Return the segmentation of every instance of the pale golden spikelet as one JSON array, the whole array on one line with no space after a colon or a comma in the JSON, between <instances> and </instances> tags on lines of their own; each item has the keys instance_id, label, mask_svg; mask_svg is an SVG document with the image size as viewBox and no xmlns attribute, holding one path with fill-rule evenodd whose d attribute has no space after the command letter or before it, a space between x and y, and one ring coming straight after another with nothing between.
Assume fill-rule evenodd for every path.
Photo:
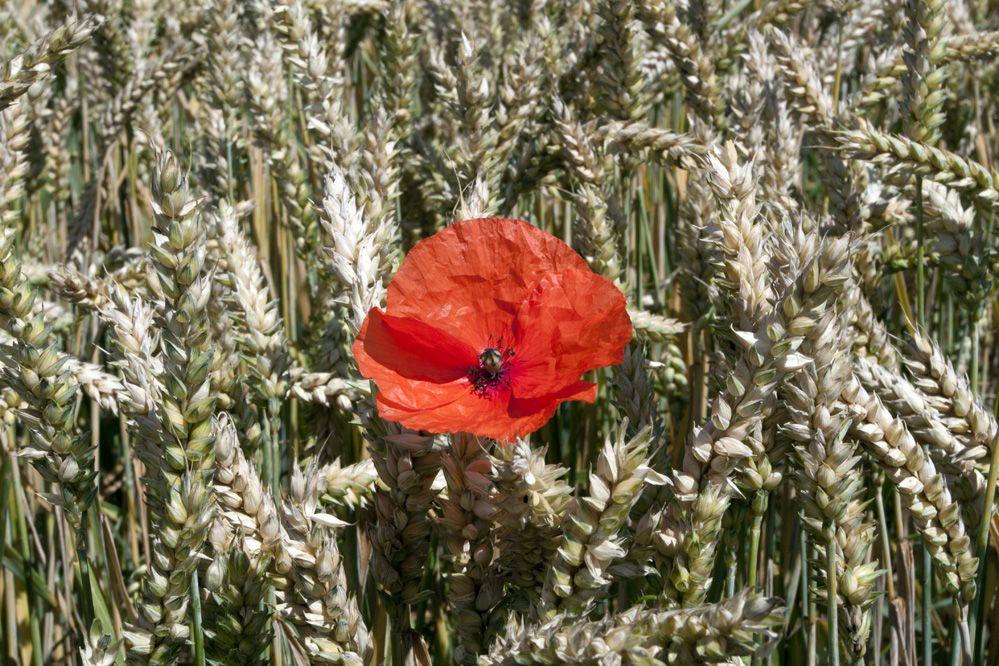
<instances>
[{"instance_id":1,"label":"pale golden spikelet","mask_svg":"<svg viewBox=\"0 0 999 666\"><path fill-rule=\"evenodd\" d=\"M457 663L473 663L486 646L486 633L490 624L492 611L502 598L503 585L491 567L495 554L492 543L491 520L494 509L489 502L491 465L488 454L489 442L464 433L451 435L450 445L442 450L442 468L448 492L439 498L441 513L438 519L444 551L443 555L451 564L448 599L457 634L454 658Z\"/></svg>"},{"instance_id":2,"label":"pale golden spikelet","mask_svg":"<svg viewBox=\"0 0 999 666\"><path fill-rule=\"evenodd\" d=\"M772 640L784 625L786 609L780 607L778 601L751 594L744 590L735 596L717 604L706 604L693 609L656 611L633 608L597 621L579 620L571 623L571 618L560 615L541 625L512 624L481 663L491 666L512 666L516 664L540 665L560 662L586 664L620 663L625 664L677 664L730 663L740 657L753 656L762 658L771 652L775 644Z\"/></svg>"},{"instance_id":3,"label":"pale golden spikelet","mask_svg":"<svg viewBox=\"0 0 999 666\"><path fill-rule=\"evenodd\" d=\"M80 649L80 657L84 666L112 666L118 656L121 640L114 641L112 635L104 632L102 624L100 620L95 619L86 635Z\"/></svg>"},{"instance_id":4,"label":"pale golden spikelet","mask_svg":"<svg viewBox=\"0 0 999 666\"><path fill-rule=\"evenodd\" d=\"M844 400L856 414L851 431L865 445L865 450L877 460L885 470L886 474L897 486L902 499L910 509L917 528L924 536L924 542L930 551L948 593L957 598L962 604L967 603L975 596L977 560L971 550L971 542L960 512L960 505L953 500L946 482L901 421L891 415L877 396L869 394L855 377L851 377L843 394Z\"/></svg>"},{"instance_id":5,"label":"pale golden spikelet","mask_svg":"<svg viewBox=\"0 0 999 666\"><path fill-rule=\"evenodd\" d=\"M545 460L545 449L534 449L523 439L506 446L494 448L492 461L493 471L492 479L496 492L490 496L490 501L496 509L494 520L498 524L494 541L498 554L493 566L495 570L503 572L503 580L508 586L508 595L514 607L523 607L539 601L546 577L545 564L553 559L561 542L561 522L570 500L572 489L563 478L568 470L560 465L546 465Z\"/></svg>"},{"instance_id":6,"label":"pale golden spikelet","mask_svg":"<svg viewBox=\"0 0 999 666\"><path fill-rule=\"evenodd\" d=\"M561 545L555 558L548 567L540 602L537 606L537 616L544 621L563 613L570 617L586 615L590 607L611 582L616 568L627 570L628 563L619 532L633 505L638 501L644 484L664 485L668 480L650 469L648 464L651 428L645 427L629 440L626 421L620 425L614 437L607 440L598 457L596 467L589 475L589 492L576 498L566 511ZM645 572L639 566L634 575L641 575Z\"/></svg>"},{"instance_id":7,"label":"pale golden spikelet","mask_svg":"<svg viewBox=\"0 0 999 666\"><path fill-rule=\"evenodd\" d=\"M34 84L47 78L54 66L87 41L102 21L93 15L87 15L82 20L73 18L35 42L28 50L6 62L0 72L0 111L8 107L29 89Z\"/></svg>"}]
</instances>

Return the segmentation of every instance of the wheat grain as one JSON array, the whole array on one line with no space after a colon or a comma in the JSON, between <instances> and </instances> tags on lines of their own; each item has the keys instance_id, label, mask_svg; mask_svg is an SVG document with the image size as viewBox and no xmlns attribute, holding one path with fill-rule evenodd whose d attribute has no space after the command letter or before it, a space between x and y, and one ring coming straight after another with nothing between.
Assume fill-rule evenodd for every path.
<instances>
[{"instance_id":1,"label":"wheat grain","mask_svg":"<svg viewBox=\"0 0 999 666\"><path fill-rule=\"evenodd\" d=\"M863 442L867 451L880 462L887 475L898 487L902 498L910 508L915 524L921 532L945 583L947 591L965 603L974 597L975 587L974 573L977 566L960 512L960 505L953 501L945 481L902 423L889 414L878 397L867 392L855 377L851 377L843 393L844 400L855 410L858 419L850 429Z\"/></svg>"}]
</instances>

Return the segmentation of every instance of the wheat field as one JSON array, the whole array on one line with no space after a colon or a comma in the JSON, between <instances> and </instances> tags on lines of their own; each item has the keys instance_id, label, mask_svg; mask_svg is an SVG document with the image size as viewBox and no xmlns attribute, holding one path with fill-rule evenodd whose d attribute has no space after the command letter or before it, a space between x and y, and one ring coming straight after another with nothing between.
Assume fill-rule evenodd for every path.
<instances>
[{"instance_id":1,"label":"wheat field","mask_svg":"<svg viewBox=\"0 0 999 666\"><path fill-rule=\"evenodd\" d=\"M999 7L994 0L519 0L32 0L0 4L0 656L9 665L462 665L999 665L999 516L996 512L999 357L999 170ZM394 396L357 355L368 317L393 299L393 280L415 246L481 219L565 242L626 307L632 339L613 361L572 368L596 386L588 401L553 402L533 433L500 441L449 425L409 430L386 406ZM509 354L478 358L491 382Z\"/></svg>"}]
</instances>

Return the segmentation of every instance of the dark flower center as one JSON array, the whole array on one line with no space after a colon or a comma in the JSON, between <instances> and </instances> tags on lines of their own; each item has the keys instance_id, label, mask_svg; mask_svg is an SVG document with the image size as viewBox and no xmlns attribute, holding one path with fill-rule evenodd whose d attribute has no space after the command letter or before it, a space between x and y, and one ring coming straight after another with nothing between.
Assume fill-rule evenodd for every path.
<instances>
[{"instance_id":1,"label":"dark flower center","mask_svg":"<svg viewBox=\"0 0 999 666\"><path fill-rule=\"evenodd\" d=\"M509 387L510 381L510 371L515 353L513 347L503 347L501 339L496 342L496 346L491 346L483 350L478 356L478 364L469 370L468 375L475 393L486 396Z\"/></svg>"},{"instance_id":2,"label":"dark flower center","mask_svg":"<svg viewBox=\"0 0 999 666\"><path fill-rule=\"evenodd\" d=\"M501 370L504 360L504 358L500 350L495 348L486 348L479 356L480 365L482 369L494 376Z\"/></svg>"}]
</instances>

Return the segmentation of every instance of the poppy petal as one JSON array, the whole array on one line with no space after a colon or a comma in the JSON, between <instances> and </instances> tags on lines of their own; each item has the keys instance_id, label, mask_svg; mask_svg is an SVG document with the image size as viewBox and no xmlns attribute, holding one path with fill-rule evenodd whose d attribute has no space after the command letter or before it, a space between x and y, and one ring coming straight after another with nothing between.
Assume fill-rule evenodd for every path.
<instances>
[{"instance_id":1,"label":"poppy petal","mask_svg":"<svg viewBox=\"0 0 999 666\"><path fill-rule=\"evenodd\" d=\"M397 421L408 428L433 432L466 432L480 436L495 437L500 433L509 433L507 410L509 399L509 391L491 398L486 398L475 393L468 383L461 392L453 394L455 399L432 406L421 400L421 407L414 409L406 401L398 401L380 391L378 395L378 410L380 415L388 420Z\"/></svg>"},{"instance_id":2,"label":"poppy petal","mask_svg":"<svg viewBox=\"0 0 999 666\"><path fill-rule=\"evenodd\" d=\"M632 338L632 325L627 312L625 297L611 281L588 270L569 270L544 276L522 305L515 321L514 344L518 360L512 382L515 395L521 399L536 398L557 392L577 381L584 371L618 364L623 361L625 347Z\"/></svg>"},{"instance_id":3,"label":"poppy petal","mask_svg":"<svg viewBox=\"0 0 999 666\"><path fill-rule=\"evenodd\" d=\"M530 432L542 426L551 418L559 404L566 401L583 401L591 404L595 401L597 390L597 384L584 381L578 381L554 393L534 398L522 398L514 396L510 401L508 412L511 418L522 419L532 416L537 419L541 419L539 424L526 432Z\"/></svg>"},{"instance_id":4,"label":"poppy petal","mask_svg":"<svg viewBox=\"0 0 999 666\"><path fill-rule=\"evenodd\" d=\"M381 417L398 422L411 429L435 432L459 431L503 441L525 436L543 426L553 415L559 404L569 400L580 400L592 403L596 395L596 384L579 381L555 393L533 399L511 398L509 392L490 398L485 398L473 392L468 385L454 401L437 406L411 410L404 404L395 401L380 391L378 397L378 409Z\"/></svg>"},{"instance_id":5,"label":"poppy petal","mask_svg":"<svg viewBox=\"0 0 999 666\"><path fill-rule=\"evenodd\" d=\"M486 218L458 222L416 245L409 253L387 289L387 310L398 316L413 317L450 334L480 351L505 336L507 340L512 336L514 319L522 303L546 274L572 269L589 270L584 260L564 242L524 221Z\"/></svg>"},{"instance_id":6,"label":"poppy petal","mask_svg":"<svg viewBox=\"0 0 999 666\"><path fill-rule=\"evenodd\" d=\"M353 345L353 350L362 376L371 379L394 378L397 382L400 378L443 384L466 377L468 372L478 361L476 350L445 332L416 319L388 315L376 308L369 312Z\"/></svg>"},{"instance_id":7,"label":"poppy petal","mask_svg":"<svg viewBox=\"0 0 999 666\"><path fill-rule=\"evenodd\" d=\"M379 415L389 420L398 421L390 412L383 411L383 407L388 407L392 410L407 414L428 412L442 408L472 393L471 385L466 378L447 383L438 383L415 380L396 381L392 382L377 378ZM407 426L414 429L433 430L430 426ZM445 432L448 430L440 430L434 432Z\"/></svg>"}]
</instances>

